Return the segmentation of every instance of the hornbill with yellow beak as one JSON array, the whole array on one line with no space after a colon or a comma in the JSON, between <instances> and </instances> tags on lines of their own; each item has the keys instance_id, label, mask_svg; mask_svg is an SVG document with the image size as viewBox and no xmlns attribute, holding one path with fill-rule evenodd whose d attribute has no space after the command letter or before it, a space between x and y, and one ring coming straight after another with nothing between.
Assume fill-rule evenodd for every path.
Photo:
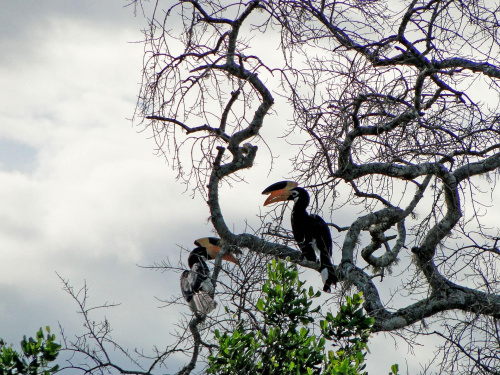
<instances>
[{"instance_id":1,"label":"hornbill with yellow beak","mask_svg":"<svg viewBox=\"0 0 500 375\"><path fill-rule=\"evenodd\" d=\"M196 240L194 243L197 247L191 252L188 258L188 265L190 269L185 271L181 274L180 282L182 293L191 310L197 315L204 316L214 310L216 305L214 298L215 289L210 276L210 272L205 260L215 260L222 247L221 239L213 237L207 237ZM230 261L236 264L239 264L238 260L232 254L228 253L222 256L222 260Z\"/></svg>"},{"instance_id":2,"label":"hornbill with yellow beak","mask_svg":"<svg viewBox=\"0 0 500 375\"><path fill-rule=\"evenodd\" d=\"M264 190L261 194L270 194L263 206L276 202L292 200L295 202L292 210L291 219L292 231L295 239L305 259L319 263L324 286L323 291L330 292L332 284L336 284L337 280L333 272L333 265L331 261L332 251L332 240L330 231L327 224L320 216L313 214L309 214L306 210L310 202L310 197L307 191L295 182L291 181L282 181L271 185Z\"/></svg>"}]
</instances>

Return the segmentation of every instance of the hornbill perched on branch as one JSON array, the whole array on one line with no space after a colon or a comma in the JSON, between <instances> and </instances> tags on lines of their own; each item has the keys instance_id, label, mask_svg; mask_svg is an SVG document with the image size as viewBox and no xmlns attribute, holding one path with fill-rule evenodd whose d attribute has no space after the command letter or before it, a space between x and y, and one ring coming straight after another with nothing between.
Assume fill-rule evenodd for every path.
<instances>
[{"instance_id":1,"label":"hornbill perched on branch","mask_svg":"<svg viewBox=\"0 0 500 375\"><path fill-rule=\"evenodd\" d=\"M190 308L196 315L204 316L211 312L215 308L214 295L215 291L208 267L205 260L215 260L222 247L220 238L210 237L197 239L194 243L197 247L191 252L188 258L188 265L190 269L185 271L181 274L180 282L182 293ZM232 254L228 253L222 256L222 260L230 261L236 264L239 264L238 260Z\"/></svg>"},{"instance_id":2,"label":"hornbill perched on branch","mask_svg":"<svg viewBox=\"0 0 500 375\"><path fill-rule=\"evenodd\" d=\"M310 197L308 193L304 188L298 187L298 183L291 181L282 181L271 185L264 190L261 194L271 194L266 200L264 206L275 202L291 200L295 202L292 211L291 218L291 222L294 238L298 245L305 259L319 263L324 286L323 291L330 292L332 283L335 285L338 280L333 271L333 265L331 261L332 251L332 240L330 231L327 224L320 216L313 214L308 214L306 209L310 201Z\"/></svg>"}]
</instances>

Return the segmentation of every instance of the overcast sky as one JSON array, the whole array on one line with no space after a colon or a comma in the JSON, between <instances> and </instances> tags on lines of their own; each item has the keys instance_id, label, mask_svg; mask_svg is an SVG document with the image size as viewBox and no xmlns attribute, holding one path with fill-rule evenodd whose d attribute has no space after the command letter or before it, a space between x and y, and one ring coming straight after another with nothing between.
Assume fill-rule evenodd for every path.
<instances>
[{"instance_id":1,"label":"overcast sky","mask_svg":"<svg viewBox=\"0 0 500 375\"><path fill-rule=\"evenodd\" d=\"M82 322L76 313L77 305L63 292L56 271L78 288L86 281L90 289L90 303L118 302L121 307L105 312L115 329L114 337L130 348L139 347L165 346L168 330L158 331L177 319L176 313L160 309L155 296L166 298L178 291L178 275L171 276L142 269L136 265L149 265L170 255L176 261L180 252L178 245L190 247L194 239L210 233L205 220L192 221L199 206L205 209L203 202L182 194L184 187L174 182L172 173L164 161L153 153L155 145L147 133L138 133L129 120L132 116L141 78L142 45L130 43L141 39L140 29L146 25L142 17L134 17L132 8L124 8L124 0L107 1L14 1L4 4L0 13L0 76L2 89L0 93L0 337L16 346L24 334L33 335L40 326L50 325L56 333L59 322L69 335L81 331ZM172 215L181 205L185 215ZM193 234L184 229L188 224Z\"/></svg>"},{"instance_id":2,"label":"overcast sky","mask_svg":"<svg viewBox=\"0 0 500 375\"><path fill-rule=\"evenodd\" d=\"M58 323L63 326L68 336L81 331L82 322L76 312L77 306L63 290L56 272L78 289L87 281L91 304L122 303L118 307L105 313L114 328L113 337L125 347L151 350L154 345L161 348L169 343L168 333L180 316L180 311L161 309L157 298L166 298L178 294L178 274L157 273L140 268L168 258L175 262L181 253L180 246L191 248L194 239L211 234L206 205L201 197L191 198L164 160L154 154L155 144L147 132L140 133L128 120L132 117L141 79L142 45L131 43L140 40L146 23L140 14L135 18L131 7L125 8L122 0L99 1L26 0L5 2L0 13L0 176L0 337L16 346L24 334L33 335L40 326L50 325L58 335ZM287 176L277 171L269 175L261 158L254 174L264 176L253 185L238 185L238 191L228 191L227 202L244 196L245 204L226 207L227 222L242 231L246 220L254 220L263 202L260 192L269 184ZM379 335L374 341L368 362L385 364L372 373L387 373L392 363L398 362L403 367L432 358L432 349L419 348L420 358L408 355L406 345L395 349L392 340ZM241 214L245 210L253 214Z\"/></svg>"}]
</instances>

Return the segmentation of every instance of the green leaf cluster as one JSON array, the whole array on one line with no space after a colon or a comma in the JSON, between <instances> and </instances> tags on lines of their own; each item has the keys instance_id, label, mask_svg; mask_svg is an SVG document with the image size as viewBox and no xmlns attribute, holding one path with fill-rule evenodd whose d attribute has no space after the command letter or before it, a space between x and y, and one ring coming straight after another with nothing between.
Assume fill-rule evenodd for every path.
<instances>
[{"instance_id":1,"label":"green leaf cluster","mask_svg":"<svg viewBox=\"0 0 500 375\"><path fill-rule=\"evenodd\" d=\"M324 320L320 320L320 324L323 336L328 340L334 341L338 350L329 350L325 374L340 374L353 375L364 374L363 371L366 366L364 362L366 354L369 350L367 345L375 318L367 317L362 308L362 292L346 297L346 304L341 304L339 312L334 317L329 311Z\"/></svg>"},{"instance_id":2,"label":"green leaf cluster","mask_svg":"<svg viewBox=\"0 0 500 375\"><path fill-rule=\"evenodd\" d=\"M305 288L295 264L274 260L268 266L268 279L261 288L263 293L256 306L261 316L261 325L253 328L243 321L238 322L234 331L221 333L218 329L215 334L219 349L217 353L210 355L207 373L220 374L262 374L271 375L275 374L292 375L306 374L315 375L361 375L365 366L364 361L368 349L367 345L374 319L366 316L362 308L362 292L346 299L346 304L342 304L338 313L334 317L330 312L325 316L319 315L320 307L312 307L314 299L320 296L321 292ZM319 321L318 335L313 330ZM330 350L325 346L331 343Z\"/></svg>"},{"instance_id":3,"label":"green leaf cluster","mask_svg":"<svg viewBox=\"0 0 500 375\"><path fill-rule=\"evenodd\" d=\"M262 287L263 298L259 299L256 307L262 316L262 326L258 329L249 331L241 321L232 333L226 332L222 334L216 330L216 338L219 343L219 352L209 357L209 366L208 373L225 374L243 374L254 373L277 374L300 374L304 373L319 374L324 357L323 353L325 340L312 334L309 325L314 322L313 314L318 312L319 308L311 309L312 299L320 295L311 288L307 291L304 287L304 282L299 280L297 266L274 260L268 266L268 279Z\"/></svg>"},{"instance_id":4,"label":"green leaf cluster","mask_svg":"<svg viewBox=\"0 0 500 375\"><path fill-rule=\"evenodd\" d=\"M21 343L22 354L20 354L11 347L6 345L0 338L0 375L6 375L24 374L29 375L49 375L55 372L59 369L58 364L50 368L49 364L56 359L59 353L61 345L55 342L55 335L50 335L50 327L46 326L47 335L45 337L42 328L37 332L35 338L31 337L28 340L25 335Z\"/></svg>"}]
</instances>

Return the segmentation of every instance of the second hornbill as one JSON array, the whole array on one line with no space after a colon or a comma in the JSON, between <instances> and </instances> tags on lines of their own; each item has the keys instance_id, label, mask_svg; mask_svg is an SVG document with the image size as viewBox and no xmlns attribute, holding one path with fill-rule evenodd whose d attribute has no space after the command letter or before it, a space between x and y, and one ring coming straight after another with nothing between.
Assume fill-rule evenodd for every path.
<instances>
[{"instance_id":1,"label":"second hornbill","mask_svg":"<svg viewBox=\"0 0 500 375\"><path fill-rule=\"evenodd\" d=\"M215 309L216 304L214 300L214 286L210 276L210 272L205 260L215 260L222 247L221 239L213 237L207 237L196 240L194 243L197 247L191 251L188 260L188 265L190 269L185 271L181 274L180 282L182 293L191 310L197 315L203 317ZM232 254L228 253L222 256L222 260L230 261L236 264L239 264L238 260Z\"/></svg>"},{"instance_id":2,"label":"second hornbill","mask_svg":"<svg viewBox=\"0 0 500 375\"><path fill-rule=\"evenodd\" d=\"M292 210L291 221L293 235L305 259L319 263L324 286L323 291L330 292L332 284L336 284L337 280L333 272L333 265L331 261L332 251L332 240L330 231L327 224L320 216L313 214L309 214L306 210L310 202L310 197L307 191L303 187L298 187L298 183L291 181L282 181L271 185L264 190L261 194L271 194L266 200L264 206L276 202L292 200L295 202Z\"/></svg>"}]
</instances>

